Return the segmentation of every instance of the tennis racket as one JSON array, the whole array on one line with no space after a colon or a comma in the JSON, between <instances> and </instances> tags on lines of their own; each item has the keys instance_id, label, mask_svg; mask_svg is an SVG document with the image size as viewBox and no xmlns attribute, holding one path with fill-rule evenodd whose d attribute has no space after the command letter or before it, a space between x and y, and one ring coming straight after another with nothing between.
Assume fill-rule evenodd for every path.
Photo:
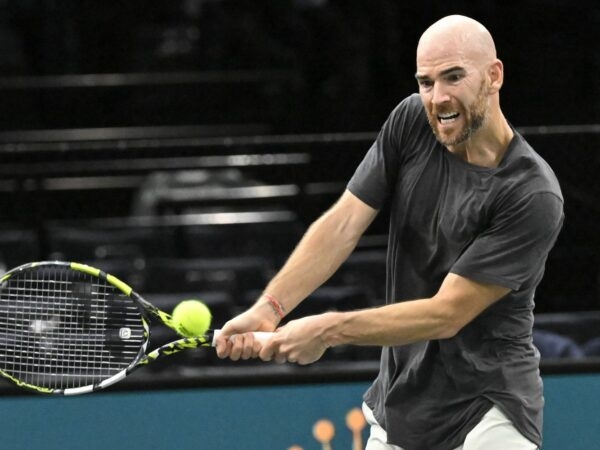
<instances>
[{"instance_id":1,"label":"tennis racket","mask_svg":"<svg viewBox=\"0 0 600 450\"><path fill-rule=\"evenodd\" d=\"M79 263L54 261L29 263L10 270L0 278L0 374L20 387L42 394L71 395L83 394L101 390L122 380L135 370L160 358L185 350L213 346L220 330L210 330L203 336L178 339L147 352L150 336L149 319L154 319L176 331L171 316L152 305L121 280L96 268ZM257 339L266 339L271 333L255 333Z\"/></svg>"}]
</instances>

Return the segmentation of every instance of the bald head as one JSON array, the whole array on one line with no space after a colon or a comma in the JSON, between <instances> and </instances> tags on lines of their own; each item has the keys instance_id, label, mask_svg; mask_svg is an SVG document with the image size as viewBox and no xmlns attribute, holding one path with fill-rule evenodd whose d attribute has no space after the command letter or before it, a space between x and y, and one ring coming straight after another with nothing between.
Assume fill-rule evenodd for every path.
<instances>
[{"instance_id":1,"label":"bald head","mask_svg":"<svg viewBox=\"0 0 600 450\"><path fill-rule=\"evenodd\" d=\"M469 142L476 136L499 135L510 129L507 124L500 109L499 92L503 82L503 63L497 58L494 42L488 30L478 22L465 16L453 15L444 18L433 24L423 34L417 47L417 70L415 77L419 85L419 93L433 131L439 141L453 151Z\"/></svg>"},{"instance_id":2,"label":"bald head","mask_svg":"<svg viewBox=\"0 0 600 450\"><path fill-rule=\"evenodd\" d=\"M467 58L472 61L485 64L493 61L497 58L495 45L492 37L488 30L480 23L468 17L459 15L451 15L443 18L431 25L421 36L417 49L417 66L422 58L442 58L452 56L457 56Z\"/></svg>"}]
</instances>

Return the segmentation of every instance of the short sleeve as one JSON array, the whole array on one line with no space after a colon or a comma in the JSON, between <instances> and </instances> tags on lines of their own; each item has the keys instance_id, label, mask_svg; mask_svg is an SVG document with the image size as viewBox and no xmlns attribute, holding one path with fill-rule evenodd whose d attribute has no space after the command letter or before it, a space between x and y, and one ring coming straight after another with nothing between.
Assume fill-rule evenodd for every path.
<instances>
[{"instance_id":1,"label":"short sleeve","mask_svg":"<svg viewBox=\"0 0 600 450\"><path fill-rule=\"evenodd\" d=\"M480 234L466 249L451 268L451 272L476 281L504 286L512 290L518 290L537 284L543 275L544 263L556 240L564 219L562 199L550 192L539 192L530 195L504 209L493 218L489 228Z\"/></svg>"},{"instance_id":2,"label":"short sleeve","mask_svg":"<svg viewBox=\"0 0 600 450\"><path fill-rule=\"evenodd\" d=\"M409 132L420 113L419 109L421 105L418 95L413 95L402 101L392 112L382 127L376 139L357 168L347 187L353 194L373 208L380 209L390 196L398 176L401 153L407 151L407 145L404 138Z\"/></svg>"}]
</instances>

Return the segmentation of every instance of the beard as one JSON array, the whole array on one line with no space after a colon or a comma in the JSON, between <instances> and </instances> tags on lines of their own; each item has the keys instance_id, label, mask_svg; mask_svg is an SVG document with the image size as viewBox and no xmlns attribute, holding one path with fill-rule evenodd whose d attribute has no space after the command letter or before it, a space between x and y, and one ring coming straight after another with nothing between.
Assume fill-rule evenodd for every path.
<instances>
[{"instance_id":1,"label":"beard","mask_svg":"<svg viewBox=\"0 0 600 450\"><path fill-rule=\"evenodd\" d=\"M487 118L488 104L488 87L485 81L482 83L475 99L469 106L461 108L464 110L466 124L458 133L450 136L445 136L441 134L438 128L438 124L437 111L427 114L429 123L436 138L440 143L446 146L455 146L466 141L478 130L483 126Z\"/></svg>"}]
</instances>

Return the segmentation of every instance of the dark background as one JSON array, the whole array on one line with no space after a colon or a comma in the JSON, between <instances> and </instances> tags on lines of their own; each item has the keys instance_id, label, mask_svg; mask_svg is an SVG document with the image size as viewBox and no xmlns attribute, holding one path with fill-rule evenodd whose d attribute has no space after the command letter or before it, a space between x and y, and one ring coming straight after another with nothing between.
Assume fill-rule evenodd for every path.
<instances>
[{"instance_id":1,"label":"dark background","mask_svg":"<svg viewBox=\"0 0 600 450\"><path fill-rule=\"evenodd\" d=\"M505 62L506 82L503 90L504 110L516 126L598 123L599 58L599 8L594 1L571 2L566 0L410 2L386 0L362 1L358 0L234 1L202 0L131 0L126 2L33 0L0 1L0 67L4 75L42 75L251 70L289 70L297 77L293 89L286 92L289 107L277 119L278 129L296 133L304 131L369 131L377 129L398 100L417 89L414 80L416 42L425 28L442 16L453 13L468 14L485 24L495 37L499 56ZM99 105L87 105L87 113L56 102L52 111L11 114L12 108L25 108L21 99L4 100L0 124L6 129L147 124L197 124L192 108L173 108L157 117L142 107L160 108L165 99L156 94L157 104L147 103L130 93L121 93L120 103L106 99ZM128 116L118 114L120 109L136 112ZM235 98L223 98L224 103L235 102ZM110 105L116 110L101 109Z\"/></svg>"},{"instance_id":2,"label":"dark background","mask_svg":"<svg viewBox=\"0 0 600 450\"><path fill-rule=\"evenodd\" d=\"M154 172L126 165L145 158L168 162L176 157L305 152L311 159L310 165L282 168L248 168L244 175L266 184L307 183L323 195L312 195L284 206L297 213L304 227L336 197L392 108L405 96L415 91L415 49L419 36L431 23L447 14L462 13L480 20L492 33L506 71L501 103L508 118L553 167L559 177L566 199L566 222L539 293L538 312L598 310L600 269L599 139L600 7L592 0L574 3L566 0L409 2L386 0L299 0L289 1L150 0L106 1L2 0L0 8L0 219L7 230L32 229L38 240L34 258L49 256L47 222L118 217L133 215L133 203ZM374 224L372 234L386 233L383 224Z\"/></svg>"}]
</instances>

